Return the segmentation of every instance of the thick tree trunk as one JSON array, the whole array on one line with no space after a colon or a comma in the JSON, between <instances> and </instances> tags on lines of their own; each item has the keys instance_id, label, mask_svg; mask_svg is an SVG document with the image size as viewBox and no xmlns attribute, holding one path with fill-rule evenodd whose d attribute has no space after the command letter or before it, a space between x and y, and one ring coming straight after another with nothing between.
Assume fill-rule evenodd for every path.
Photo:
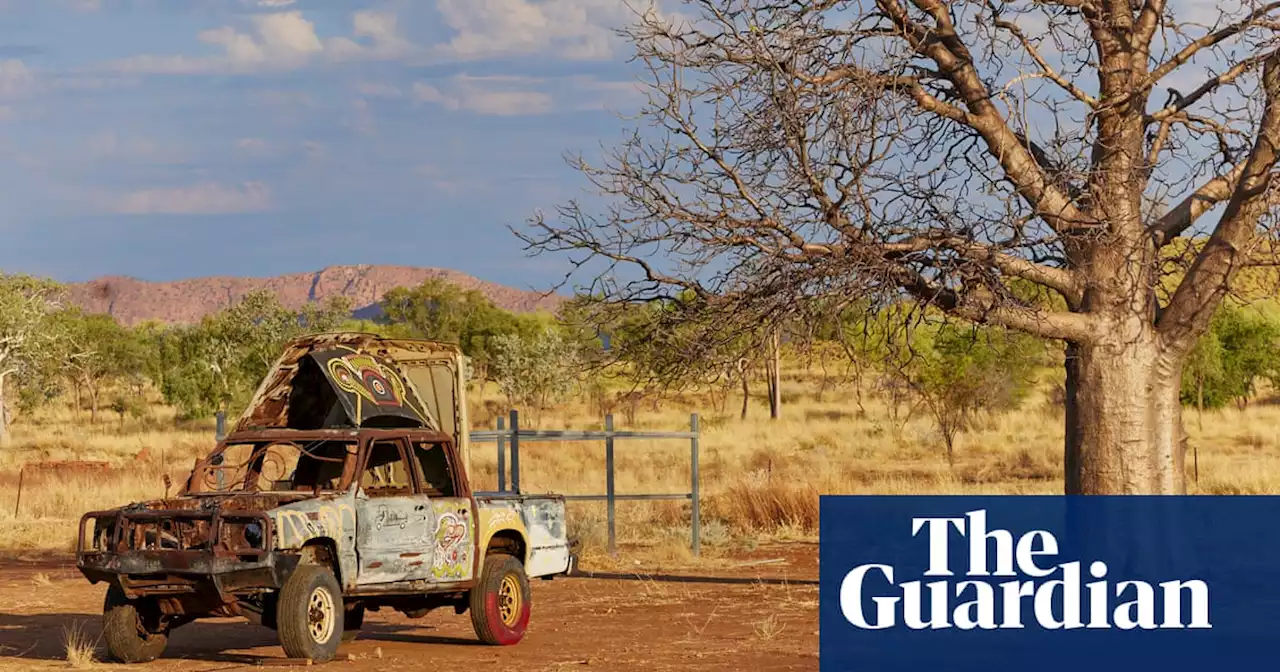
<instances>
[{"instance_id":1,"label":"thick tree trunk","mask_svg":"<svg viewBox=\"0 0 1280 672\"><path fill-rule=\"evenodd\" d=\"M1184 454L1185 448L1180 391L1181 360L1163 352L1154 338L1136 338L1128 341L1066 346L1066 425L1064 458L1066 494L1185 494Z\"/></svg>"}]
</instances>

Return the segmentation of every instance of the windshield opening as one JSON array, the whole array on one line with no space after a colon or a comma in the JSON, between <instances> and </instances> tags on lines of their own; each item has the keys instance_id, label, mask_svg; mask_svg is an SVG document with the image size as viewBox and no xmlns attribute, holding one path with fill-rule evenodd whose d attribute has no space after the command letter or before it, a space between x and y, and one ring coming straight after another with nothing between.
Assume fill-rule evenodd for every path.
<instances>
[{"instance_id":1,"label":"windshield opening","mask_svg":"<svg viewBox=\"0 0 1280 672\"><path fill-rule=\"evenodd\" d=\"M309 492L340 490L348 461L354 459L357 449L356 441L343 440L283 441L277 440L228 444L211 454L196 467L190 486L191 493L248 492Z\"/></svg>"}]
</instances>

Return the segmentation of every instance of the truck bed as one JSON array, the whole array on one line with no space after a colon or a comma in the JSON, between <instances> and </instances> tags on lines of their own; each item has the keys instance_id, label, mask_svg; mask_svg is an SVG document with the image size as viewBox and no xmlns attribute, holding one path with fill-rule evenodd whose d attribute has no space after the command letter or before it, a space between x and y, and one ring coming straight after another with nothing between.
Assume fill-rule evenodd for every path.
<instances>
[{"instance_id":1,"label":"truck bed","mask_svg":"<svg viewBox=\"0 0 1280 672\"><path fill-rule=\"evenodd\" d=\"M571 571L571 555L567 532L565 501L560 495L531 495L507 492L476 492L474 496L483 518L487 512L491 521L499 518L518 519L524 528L529 547L529 557L525 571L528 576L537 577L561 574Z\"/></svg>"}]
</instances>

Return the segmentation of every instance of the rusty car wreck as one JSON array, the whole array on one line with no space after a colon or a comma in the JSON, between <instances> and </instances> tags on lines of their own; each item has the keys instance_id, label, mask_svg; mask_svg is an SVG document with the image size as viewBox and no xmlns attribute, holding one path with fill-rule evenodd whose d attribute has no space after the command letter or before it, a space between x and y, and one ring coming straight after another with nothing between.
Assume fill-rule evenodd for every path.
<instances>
[{"instance_id":1,"label":"rusty car wreck","mask_svg":"<svg viewBox=\"0 0 1280 672\"><path fill-rule=\"evenodd\" d=\"M568 574L574 565L565 531L565 506L563 497L471 492L463 358L456 346L426 341L390 340L364 334L327 334L291 341L232 432L196 465L177 496L86 514L81 521L76 564L91 583L107 582L103 634L111 656L126 663L153 660L164 652L170 630L205 616L241 616L276 630L288 656L319 661L333 659L340 642L357 636L366 612L388 607L417 618L441 606L469 613L478 638L489 644L514 644L522 639L531 613L529 578Z\"/></svg>"}]
</instances>

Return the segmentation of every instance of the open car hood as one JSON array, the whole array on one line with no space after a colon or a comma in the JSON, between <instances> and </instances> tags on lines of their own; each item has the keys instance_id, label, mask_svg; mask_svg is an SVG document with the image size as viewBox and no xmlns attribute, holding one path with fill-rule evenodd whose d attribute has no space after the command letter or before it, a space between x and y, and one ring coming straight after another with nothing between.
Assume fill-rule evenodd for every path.
<instances>
[{"instance_id":1,"label":"open car hood","mask_svg":"<svg viewBox=\"0 0 1280 672\"><path fill-rule=\"evenodd\" d=\"M437 428L438 424L427 413L416 393L395 368L369 354L352 348L341 347L310 352L307 364L316 366L329 384L336 401L326 418L326 427L341 423L355 426L397 424L402 419L406 425ZM339 408L345 417L338 417Z\"/></svg>"},{"instance_id":2,"label":"open car hood","mask_svg":"<svg viewBox=\"0 0 1280 672\"><path fill-rule=\"evenodd\" d=\"M465 384L459 370L462 352L453 344L407 339L385 339L372 334L340 333L303 337L290 342L257 391L237 425L236 431L281 428L298 430L353 427L423 427L455 435L459 426L465 426L464 398L459 387Z\"/></svg>"}]
</instances>

